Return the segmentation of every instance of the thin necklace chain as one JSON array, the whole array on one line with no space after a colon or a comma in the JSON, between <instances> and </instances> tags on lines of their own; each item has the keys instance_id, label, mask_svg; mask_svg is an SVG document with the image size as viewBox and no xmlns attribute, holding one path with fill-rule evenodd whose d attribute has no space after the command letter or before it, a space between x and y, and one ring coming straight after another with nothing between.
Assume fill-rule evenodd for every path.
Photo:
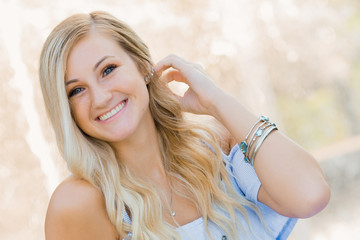
<instances>
[{"instance_id":1,"label":"thin necklace chain","mask_svg":"<svg viewBox=\"0 0 360 240\"><path fill-rule=\"evenodd\" d=\"M168 200L167 194L165 194L165 196L166 202L169 208L168 208L170 215L173 219L176 222L174 218L176 216L176 212L172 210L173 198L173 193L171 177L168 174L167 177L167 183L168 187L170 190L170 204Z\"/></svg>"},{"instance_id":2,"label":"thin necklace chain","mask_svg":"<svg viewBox=\"0 0 360 240\"><path fill-rule=\"evenodd\" d=\"M175 218L176 212L172 210L173 197L173 193L171 185L170 188L170 210L169 208L170 212L170 214L173 218L174 216Z\"/></svg>"}]
</instances>

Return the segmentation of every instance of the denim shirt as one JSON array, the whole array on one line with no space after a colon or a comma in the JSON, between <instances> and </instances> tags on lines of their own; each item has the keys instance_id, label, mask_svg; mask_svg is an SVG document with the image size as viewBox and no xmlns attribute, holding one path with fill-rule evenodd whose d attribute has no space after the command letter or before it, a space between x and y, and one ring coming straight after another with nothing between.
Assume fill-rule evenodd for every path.
<instances>
[{"instance_id":1,"label":"denim shirt","mask_svg":"<svg viewBox=\"0 0 360 240\"><path fill-rule=\"evenodd\" d=\"M257 199L258 192L261 184L253 167L244 161L244 156L238 144L233 147L228 155L223 154L223 157L226 163L226 167L230 174L229 175L232 184L237 192L247 199L255 204L259 209L268 228L268 231L266 228L261 222L255 211L251 208L245 207L251 224L252 231L250 231L249 227L244 218L240 213L237 213L237 217L248 234L244 233L244 231L239 231L238 239L250 239L273 240L271 239L282 240L287 239L294 227L297 221L297 219L285 217L279 214L269 207L259 202ZM203 219L199 217L199 219L184 225L177 229L183 239L196 240L208 240L205 231ZM212 239L217 240L225 240L229 239L223 231L213 223L210 220L208 226Z\"/></svg>"},{"instance_id":2,"label":"denim shirt","mask_svg":"<svg viewBox=\"0 0 360 240\"><path fill-rule=\"evenodd\" d=\"M245 208L248 215L252 231L242 215L240 213L236 213L241 225L245 231L238 231L237 239L252 240L252 239L271 240L282 240L287 239L294 227L297 221L297 219L285 217L279 214L267 206L259 202L257 199L258 192L261 184L253 167L244 161L244 156L238 144L233 147L228 155L223 154L223 158L224 158L231 182L236 191L245 198L253 203L258 207L267 226L267 229L263 224L254 210L248 207ZM176 229L183 239L184 240L210 240L207 236L205 230L204 221L202 217L201 217ZM208 220L208 227L210 234L212 240L226 240L230 239L220 227ZM132 222L127 214L124 214L124 220L129 223ZM131 238L131 233L127 236Z\"/></svg>"}]
</instances>

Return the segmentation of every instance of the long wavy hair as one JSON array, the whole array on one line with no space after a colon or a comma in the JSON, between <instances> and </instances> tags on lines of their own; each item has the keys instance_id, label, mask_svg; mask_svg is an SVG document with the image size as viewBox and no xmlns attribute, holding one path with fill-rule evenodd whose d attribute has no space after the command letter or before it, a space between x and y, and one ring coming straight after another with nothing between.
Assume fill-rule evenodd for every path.
<instances>
[{"instance_id":1,"label":"long wavy hair","mask_svg":"<svg viewBox=\"0 0 360 240\"><path fill-rule=\"evenodd\" d=\"M181 239L176 229L165 221L162 216L162 204L157 192L153 186L132 176L128 168L116 159L115 153L108 143L91 137L83 133L74 120L65 89L65 76L68 56L74 45L92 31L99 31L110 35L129 55L137 65L139 72L145 76L150 73L153 64L148 48L132 29L122 22L105 12L93 12L89 14L79 14L71 16L62 22L51 32L44 45L41 53L39 70L41 86L47 112L54 129L59 150L73 175L89 182L101 191L105 198L106 209L109 217L121 237L125 237L130 231L134 239L140 240ZM178 100L165 84L155 74L148 85L149 97L149 107L157 129L159 143L166 171L171 178L176 178L188 191L187 197L192 200L203 217L208 236L208 221L212 221L226 232L231 239L238 239L237 230L248 232L243 226L238 226L241 221L237 221L236 212L240 212L249 224L244 206L256 208L236 192L232 186L223 160L220 147L211 131L203 126L185 119ZM127 212L131 217L131 223L124 221L124 216Z\"/></svg>"}]
</instances>

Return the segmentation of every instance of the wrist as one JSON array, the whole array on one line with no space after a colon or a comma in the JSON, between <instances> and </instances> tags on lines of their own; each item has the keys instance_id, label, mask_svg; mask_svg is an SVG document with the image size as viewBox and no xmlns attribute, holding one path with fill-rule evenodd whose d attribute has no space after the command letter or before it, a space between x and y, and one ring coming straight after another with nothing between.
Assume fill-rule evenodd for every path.
<instances>
[{"instance_id":1,"label":"wrist","mask_svg":"<svg viewBox=\"0 0 360 240\"><path fill-rule=\"evenodd\" d=\"M218 121L223 122L225 115L229 115L230 111L234 104L239 104L234 97L229 94L226 92L221 90L212 96L212 100L210 105L208 109L210 115L217 119Z\"/></svg>"},{"instance_id":2,"label":"wrist","mask_svg":"<svg viewBox=\"0 0 360 240\"><path fill-rule=\"evenodd\" d=\"M227 96L227 94L223 91L221 89L214 91L215 92L211 95L209 95L209 101L207 107L208 114L219 120L220 120L221 111L220 110L223 103L222 103Z\"/></svg>"},{"instance_id":3,"label":"wrist","mask_svg":"<svg viewBox=\"0 0 360 240\"><path fill-rule=\"evenodd\" d=\"M252 113L231 95L225 92L222 92L214 98L214 104L209 110L212 116L216 118L219 122L229 130L233 136L239 144L243 140L251 127L258 118Z\"/></svg>"}]
</instances>

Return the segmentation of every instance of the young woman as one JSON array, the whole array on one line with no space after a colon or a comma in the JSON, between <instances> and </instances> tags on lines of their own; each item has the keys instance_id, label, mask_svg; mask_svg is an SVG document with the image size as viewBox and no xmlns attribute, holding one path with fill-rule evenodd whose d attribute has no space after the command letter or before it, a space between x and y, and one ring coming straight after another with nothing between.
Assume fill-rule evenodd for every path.
<instances>
[{"instance_id":1,"label":"young woman","mask_svg":"<svg viewBox=\"0 0 360 240\"><path fill-rule=\"evenodd\" d=\"M320 168L312 156L286 137L265 117L258 118L246 110L242 105L212 82L201 67L171 54L154 66L146 45L129 27L105 12L94 12L87 15L74 15L60 23L52 32L45 43L41 54L40 69L40 80L47 111L54 128L59 148L72 174L60 184L51 198L45 224L46 240L68 239L100 239L104 240L129 239L197 239L286 239L296 223L296 218L310 217L324 208L329 200L329 189ZM217 141L219 137L208 128L185 119L182 114L186 112L211 115L225 127L235 141L229 143L232 150L224 153ZM173 94L166 85L172 80L187 83L190 87L182 98Z\"/></svg>"}]
</instances>

